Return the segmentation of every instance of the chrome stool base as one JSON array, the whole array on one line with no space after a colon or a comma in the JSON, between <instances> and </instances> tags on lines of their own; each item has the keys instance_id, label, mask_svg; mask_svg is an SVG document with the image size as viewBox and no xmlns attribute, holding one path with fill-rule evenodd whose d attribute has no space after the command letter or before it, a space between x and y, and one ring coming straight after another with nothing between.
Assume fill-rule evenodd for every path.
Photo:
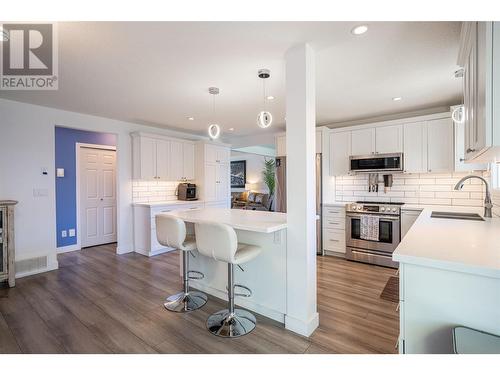
<instances>
[{"instance_id":1,"label":"chrome stool base","mask_svg":"<svg viewBox=\"0 0 500 375\"><path fill-rule=\"evenodd\" d=\"M217 336L230 338L243 336L251 332L256 326L256 320L255 316L246 310L238 309L234 309L234 311L231 315L228 309L224 309L209 316L207 323L207 327L211 333Z\"/></svg>"},{"instance_id":2,"label":"chrome stool base","mask_svg":"<svg viewBox=\"0 0 500 375\"><path fill-rule=\"evenodd\" d=\"M194 291L190 291L187 293L182 292L172 296L168 297L164 305L165 308L170 311L182 313L183 312L187 312L199 309L206 304L207 300L207 295L201 292Z\"/></svg>"}]
</instances>

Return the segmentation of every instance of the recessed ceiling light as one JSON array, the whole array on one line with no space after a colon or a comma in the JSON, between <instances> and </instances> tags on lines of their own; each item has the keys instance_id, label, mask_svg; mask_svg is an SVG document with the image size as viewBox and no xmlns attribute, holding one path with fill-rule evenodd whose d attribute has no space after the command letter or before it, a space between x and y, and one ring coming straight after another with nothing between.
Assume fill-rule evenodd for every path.
<instances>
[{"instance_id":1,"label":"recessed ceiling light","mask_svg":"<svg viewBox=\"0 0 500 375\"><path fill-rule=\"evenodd\" d=\"M234 128L232 127L227 130L229 131L234 131Z\"/></svg>"},{"instance_id":2,"label":"recessed ceiling light","mask_svg":"<svg viewBox=\"0 0 500 375\"><path fill-rule=\"evenodd\" d=\"M188 117L186 118L190 121L194 121L194 117Z\"/></svg>"},{"instance_id":3,"label":"recessed ceiling light","mask_svg":"<svg viewBox=\"0 0 500 375\"><path fill-rule=\"evenodd\" d=\"M351 33L355 35L359 35L363 34L368 31L368 26L366 25L361 25L354 27L351 31Z\"/></svg>"},{"instance_id":4,"label":"recessed ceiling light","mask_svg":"<svg viewBox=\"0 0 500 375\"><path fill-rule=\"evenodd\" d=\"M392 100L395 101L401 101L402 99L402 97L393 97Z\"/></svg>"},{"instance_id":5,"label":"recessed ceiling light","mask_svg":"<svg viewBox=\"0 0 500 375\"><path fill-rule=\"evenodd\" d=\"M270 95L269 96L268 95L266 99L269 100L273 100L276 98L274 96Z\"/></svg>"}]
</instances>

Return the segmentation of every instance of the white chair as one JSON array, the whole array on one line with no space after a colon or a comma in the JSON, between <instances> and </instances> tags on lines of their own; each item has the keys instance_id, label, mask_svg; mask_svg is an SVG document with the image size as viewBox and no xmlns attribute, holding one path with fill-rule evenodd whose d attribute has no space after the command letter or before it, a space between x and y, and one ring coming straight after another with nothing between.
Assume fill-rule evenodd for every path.
<instances>
[{"instance_id":1,"label":"white chair","mask_svg":"<svg viewBox=\"0 0 500 375\"><path fill-rule=\"evenodd\" d=\"M196 243L194 237L186 237L186 226L183 220L172 216L168 214L159 214L155 216L156 224L156 232L158 241L161 245L175 248L183 251L183 277L184 291L167 298L164 307L168 310L176 312L186 312L198 309L204 305L207 301L207 295L201 292L189 290L189 279L200 279L204 276L201 272L195 271L189 271L189 257L196 249ZM197 276L190 276L194 274Z\"/></svg>"},{"instance_id":2,"label":"white chair","mask_svg":"<svg viewBox=\"0 0 500 375\"><path fill-rule=\"evenodd\" d=\"M234 266L250 261L260 253L262 247L238 243L236 232L230 226L223 224L208 222L195 224L196 242L198 250L201 254L223 262L228 263L228 308L217 312L211 315L207 320L207 327L211 333L223 337L237 337L242 336L252 331L256 325L256 320L254 315L245 310L234 308L234 295L247 297L251 296L251 290L244 286L238 284L234 284ZM249 293L245 294L239 293L235 294L235 287L244 289Z\"/></svg>"}]
</instances>

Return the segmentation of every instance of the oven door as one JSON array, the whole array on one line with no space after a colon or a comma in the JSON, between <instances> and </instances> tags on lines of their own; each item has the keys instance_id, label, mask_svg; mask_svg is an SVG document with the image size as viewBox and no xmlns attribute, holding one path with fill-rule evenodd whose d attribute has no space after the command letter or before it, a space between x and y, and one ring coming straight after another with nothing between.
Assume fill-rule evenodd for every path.
<instances>
[{"instance_id":1,"label":"oven door","mask_svg":"<svg viewBox=\"0 0 500 375\"><path fill-rule=\"evenodd\" d=\"M379 215L379 236L378 241L366 240L360 238L361 230L361 217L365 214L347 213L346 218L346 246L351 247L373 250L390 253L393 252L400 242L400 218L397 216L389 216Z\"/></svg>"}]
</instances>

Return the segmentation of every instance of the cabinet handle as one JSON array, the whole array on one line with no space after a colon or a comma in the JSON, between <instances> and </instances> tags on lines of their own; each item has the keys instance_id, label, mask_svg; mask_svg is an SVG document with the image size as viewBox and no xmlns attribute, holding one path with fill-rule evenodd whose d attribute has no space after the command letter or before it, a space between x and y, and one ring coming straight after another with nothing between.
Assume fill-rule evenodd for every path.
<instances>
[{"instance_id":1,"label":"cabinet handle","mask_svg":"<svg viewBox=\"0 0 500 375\"><path fill-rule=\"evenodd\" d=\"M399 311L400 307L400 302L399 302L396 308L396 311Z\"/></svg>"},{"instance_id":2,"label":"cabinet handle","mask_svg":"<svg viewBox=\"0 0 500 375\"><path fill-rule=\"evenodd\" d=\"M335 239L329 239L329 241L334 242L338 242L341 240Z\"/></svg>"},{"instance_id":3,"label":"cabinet handle","mask_svg":"<svg viewBox=\"0 0 500 375\"><path fill-rule=\"evenodd\" d=\"M466 151L467 153L471 153L476 151L476 149L470 148L469 147Z\"/></svg>"},{"instance_id":4,"label":"cabinet handle","mask_svg":"<svg viewBox=\"0 0 500 375\"><path fill-rule=\"evenodd\" d=\"M465 158L460 158L459 160L460 162L464 162L465 160Z\"/></svg>"}]
</instances>

